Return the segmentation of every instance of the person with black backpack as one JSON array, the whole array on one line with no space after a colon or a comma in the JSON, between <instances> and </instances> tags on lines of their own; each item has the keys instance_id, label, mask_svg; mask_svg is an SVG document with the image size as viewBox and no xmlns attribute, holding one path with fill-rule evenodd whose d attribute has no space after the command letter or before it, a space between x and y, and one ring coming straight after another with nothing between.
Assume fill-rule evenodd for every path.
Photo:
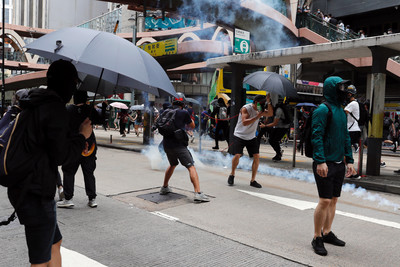
<instances>
[{"instance_id":1,"label":"person with black backpack","mask_svg":"<svg viewBox=\"0 0 400 267\"><path fill-rule=\"evenodd\" d=\"M274 150L276 154L272 159L274 161L281 161L283 151L280 146L280 142L284 135L289 132L290 124L292 123L291 118L289 114L287 105L284 103L280 103L275 106L274 112L274 120L270 123L266 124L266 127L272 128L269 137L269 143Z\"/></svg>"},{"instance_id":2,"label":"person with black backpack","mask_svg":"<svg viewBox=\"0 0 400 267\"><path fill-rule=\"evenodd\" d=\"M187 148L189 139L185 131L185 125L192 129L196 126L194 122L187 111L183 109L185 105L182 100L176 100L173 102L174 108L165 110L158 120L156 121L155 126L163 137L162 143L170 165L167 169L165 173L163 185L160 190L160 195L165 195L171 193L172 190L169 186L169 181L174 172L175 169L179 162L188 169L190 179L194 187L194 202L209 202L210 200L205 194L200 191L200 185L198 176L191 153Z\"/></svg>"},{"instance_id":3,"label":"person with black backpack","mask_svg":"<svg viewBox=\"0 0 400 267\"><path fill-rule=\"evenodd\" d=\"M361 117L361 109L359 104L355 97L356 93L357 93L356 88L354 85L350 85L347 89L347 99L348 103L344 109L347 115L347 125L351 140L351 143L354 148L356 154L358 152L361 135L361 130L359 126L359 122Z\"/></svg>"},{"instance_id":4,"label":"person with black backpack","mask_svg":"<svg viewBox=\"0 0 400 267\"><path fill-rule=\"evenodd\" d=\"M215 146L211 148L214 149L219 149L219 145L218 143L220 136L220 131L222 131L224 137L227 142L228 146L229 144L229 122L228 120L230 113L229 114L230 109L226 105L223 98L218 98L217 103L218 101L218 104L211 114L211 118L215 119L215 116L217 116L216 122L215 133Z\"/></svg>"},{"instance_id":5,"label":"person with black backpack","mask_svg":"<svg viewBox=\"0 0 400 267\"><path fill-rule=\"evenodd\" d=\"M354 171L353 160L350 138L347 128L347 119L342 107L347 95L346 91L348 82L337 76L333 76L326 79L323 86L323 92L326 102L318 106L312 113L312 123L311 127L312 133L311 140L313 151L313 171L317 187L319 197L319 201L314 213L314 237L311 243L315 253L322 256L327 256L327 251L323 243L329 243L338 246L345 246L345 242L336 237L332 230L332 225L336 209L336 204L340 195L345 175L350 176Z\"/></svg>"},{"instance_id":6,"label":"person with black backpack","mask_svg":"<svg viewBox=\"0 0 400 267\"><path fill-rule=\"evenodd\" d=\"M33 169L27 170L25 174L14 175L14 179L20 181L15 185L8 188L8 196L11 203L15 208L20 222L25 228L25 233L28 249L30 264L42 264L48 266L61 266L61 258L60 249L62 237L57 223L55 203L54 199L56 190L58 166L78 158L85 147L85 141L91 134L93 130L89 118L82 123L78 134L67 138L68 128L68 117L65 104L70 101L79 81L78 75L74 65L68 61L58 60L51 64L47 73L47 89L32 89L27 97L19 100L22 110L20 116L29 115L29 120L23 121L28 124L26 135L30 136L29 145L33 147L30 157L34 159ZM21 202L21 195L24 196Z\"/></svg>"}]
</instances>

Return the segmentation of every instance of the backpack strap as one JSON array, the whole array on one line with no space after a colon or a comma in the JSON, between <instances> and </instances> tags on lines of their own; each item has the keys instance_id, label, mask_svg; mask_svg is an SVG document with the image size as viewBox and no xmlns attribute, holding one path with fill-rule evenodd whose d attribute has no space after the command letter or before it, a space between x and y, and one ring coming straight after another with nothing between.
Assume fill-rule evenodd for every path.
<instances>
[{"instance_id":1,"label":"backpack strap","mask_svg":"<svg viewBox=\"0 0 400 267\"><path fill-rule=\"evenodd\" d=\"M14 208L14 212L10 215L8 219L0 222L0 226L7 225L9 224L17 218L16 214L16 210L20 207L24 199L31 184L33 173L30 173L23 187L20 195Z\"/></svg>"}]
</instances>

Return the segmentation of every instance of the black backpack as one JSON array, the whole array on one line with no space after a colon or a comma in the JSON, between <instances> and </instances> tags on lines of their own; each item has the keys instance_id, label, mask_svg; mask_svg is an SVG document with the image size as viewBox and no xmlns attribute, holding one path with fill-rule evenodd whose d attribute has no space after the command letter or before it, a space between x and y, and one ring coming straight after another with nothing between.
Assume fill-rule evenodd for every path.
<instances>
[{"instance_id":1,"label":"black backpack","mask_svg":"<svg viewBox=\"0 0 400 267\"><path fill-rule=\"evenodd\" d=\"M158 129L159 133L165 137L170 137L174 136L175 131L178 129L175 125L175 123L176 109L168 109L163 112L155 123L154 129Z\"/></svg>"},{"instance_id":2,"label":"black backpack","mask_svg":"<svg viewBox=\"0 0 400 267\"><path fill-rule=\"evenodd\" d=\"M33 174L35 171L35 164L40 157L36 156L40 153L41 149L38 149L36 135L38 130L36 124L35 112L31 110L23 110L14 119L7 113L0 121L0 185L7 187L13 187L17 185L23 185L21 193L15 207L15 210L20 206L29 187ZM7 221L0 222L0 225L7 225L16 218L14 211Z\"/></svg>"},{"instance_id":3,"label":"black backpack","mask_svg":"<svg viewBox=\"0 0 400 267\"><path fill-rule=\"evenodd\" d=\"M281 108L284 114L284 118L285 117L282 122L285 124L292 124L293 122L293 117L290 111L289 110L288 106L284 104L277 104L275 109L275 113L278 108Z\"/></svg>"},{"instance_id":4,"label":"black backpack","mask_svg":"<svg viewBox=\"0 0 400 267\"><path fill-rule=\"evenodd\" d=\"M359 106L359 114L360 116L358 120L355 117L352 113L348 113L358 122L358 124L360 127L365 126L369 119L369 113L365 108L365 103L359 102L357 99L357 102Z\"/></svg>"},{"instance_id":5,"label":"black backpack","mask_svg":"<svg viewBox=\"0 0 400 267\"><path fill-rule=\"evenodd\" d=\"M313 154L312 137L312 119L313 111L311 111L308 118L306 120L304 128L304 141L305 155L308 157L313 158ZM332 116L332 110L330 104L326 102L321 103L328 107L327 124L326 130L329 126ZM325 130L325 133L326 135L326 131Z\"/></svg>"}]
</instances>

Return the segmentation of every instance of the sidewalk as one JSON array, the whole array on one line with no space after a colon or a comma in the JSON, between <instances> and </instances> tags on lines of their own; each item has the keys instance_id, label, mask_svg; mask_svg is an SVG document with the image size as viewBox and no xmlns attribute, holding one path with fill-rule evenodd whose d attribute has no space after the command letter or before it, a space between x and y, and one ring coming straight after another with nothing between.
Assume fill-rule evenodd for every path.
<instances>
[{"instance_id":1,"label":"sidewalk","mask_svg":"<svg viewBox=\"0 0 400 267\"><path fill-rule=\"evenodd\" d=\"M400 175L393 174L393 170L400 169L400 153L394 153L390 150L382 149L382 160L386 162L387 168L381 168L381 176L366 176L358 180L344 178L346 183L354 184L358 187L362 187L369 190L391 193L396 194L400 194ZM99 129L95 129L96 138L99 146L136 152L140 152L148 147L148 145L143 145L143 137L141 133L139 137L132 131L124 137L120 136L119 131L111 130L105 131L99 127ZM289 170L296 168L305 169L312 172L311 165L312 159L305 157L296 152L296 158L295 167L293 167L293 146L283 147L284 151L282 162L273 162L272 158L275 154L271 147L267 144L261 144L260 148L261 162L267 164L272 167ZM214 146L214 140L208 137L201 140L201 150L216 151L211 148ZM188 145L195 151L200 151L199 139L196 134L195 142ZM220 141L220 151L227 154L227 143L224 141ZM155 135L154 140L154 144L158 145L162 139L162 135ZM367 156L364 152L364 158L363 169L365 173ZM354 155L356 165L358 161L358 155Z\"/></svg>"}]
</instances>

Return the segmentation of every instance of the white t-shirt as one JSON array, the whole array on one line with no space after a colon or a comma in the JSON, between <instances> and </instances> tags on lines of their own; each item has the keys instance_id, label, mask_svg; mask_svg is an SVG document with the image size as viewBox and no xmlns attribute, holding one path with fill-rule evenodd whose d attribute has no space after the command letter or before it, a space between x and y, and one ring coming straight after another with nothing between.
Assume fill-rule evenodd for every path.
<instances>
[{"instance_id":1,"label":"white t-shirt","mask_svg":"<svg viewBox=\"0 0 400 267\"><path fill-rule=\"evenodd\" d=\"M350 132L361 131L358 124L357 120L359 120L360 116L359 104L358 104L356 100L355 100L351 102L345 107L345 111L347 111L350 113L348 114L347 115L347 123L348 131ZM353 115L352 117L350 114L351 112ZM353 116L356 118L355 120L353 117Z\"/></svg>"},{"instance_id":2,"label":"white t-shirt","mask_svg":"<svg viewBox=\"0 0 400 267\"><path fill-rule=\"evenodd\" d=\"M238 121L234 131L234 135L244 140L250 140L256 137L255 133L256 133L257 128L259 120L254 121L253 123L247 126L244 126L242 120L242 114L240 111ZM249 114L249 118L253 118L257 116L258 112L254 109L251 103L250 103L243 106L242 109L245 108Z\"/></svg>"}]
</instances>

